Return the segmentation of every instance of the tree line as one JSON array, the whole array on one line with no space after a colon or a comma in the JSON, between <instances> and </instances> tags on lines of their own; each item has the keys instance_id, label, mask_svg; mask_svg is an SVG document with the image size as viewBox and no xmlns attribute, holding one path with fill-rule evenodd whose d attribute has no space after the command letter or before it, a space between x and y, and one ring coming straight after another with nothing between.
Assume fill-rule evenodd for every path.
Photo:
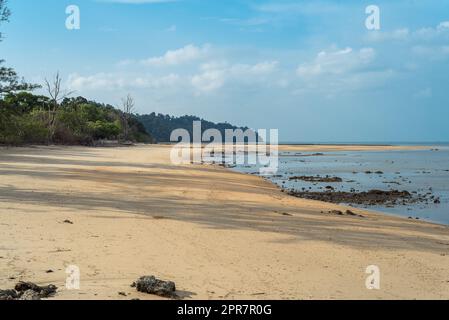
<instances>
[{"instance_id":1,"label":"tree line","mask_svg":"<svg viewBox=\"0 0 449 320\"><path fill-rule=\"evenodd\" d=\"M89 100L83 97L70 97L74 93L62 88L62 79L58 73L50 80L46 79L43 86L36 84L28 83L16 73L14 69L4 65L6 60L0 59L0 144L9 145L36 144L62 144L95 145L100 140L115 140L123 142L141 142L145 143L168 142L172 131L176 129L182 128L192 132L193 121L201 120L203 130L215 128L224 133L224 129L234 129L238 128L227 123L216 124L193 116L173 117L161 114L135 115L135 104L131 95L127 95L122 101L122 105L118 108L108 104L104 104ZM7 6L7 0L0 0L0 26L9 20L11 13ZM30 92L39 88L45 89L46 95L38 95ZM0 43L3 36L0 31Z\"/></svg>"},{"instance_id":2,"label":"tree line","mask_svg":"<svg viewBox=\"0 0 449 320\"><path fill-rule=\"evenodd\" d=\"M208 129L217 129L221 134L224 140L226 129L233 130L240 129L245 131L249 128L245 127L237 127L226 122L224 123L216 123L202 119L196 116L186 115L178 117L162 114L153 113L144 115L136 115L137 119L142 123L146 130L153 138L157 142L171 142L170 139L171 133L175 130L180 128L188 131L192 140L193 136L193 121L201 121L201 135Z\"/></svg>"}]
</instances>

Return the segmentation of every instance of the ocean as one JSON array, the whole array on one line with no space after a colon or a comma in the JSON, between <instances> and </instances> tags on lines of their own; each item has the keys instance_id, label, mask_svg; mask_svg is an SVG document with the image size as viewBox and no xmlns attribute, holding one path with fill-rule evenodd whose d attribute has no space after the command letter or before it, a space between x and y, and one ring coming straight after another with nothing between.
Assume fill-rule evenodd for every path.
<instances>
[{"instance_id":1,"label":"ocean","mask_svg":"<svg viewBox=\"0 0 449 320\"><path fill-rule=\"evenodd\" d=\"M432 150L376 151L348 151L326 152L279 152L279 169L276 175L266 177L277 185L286 189L301 190L307 190L311 192L322 192L330 183L322 182L309 182L298 180L288 180L294 176L330 176L342 178L342 183L331 183L335 191L355 191L360 192L372 190L392 190L407 191L413 194L431 194L434 199L439 199L439 204L432 201L423 203L401 204L393 206L389 205L377 205L373 206L351 204L352 206L415 219L419 219L442 224L449 225L449 145L445 144L438 145L432 144ZM241 172L254 174L258 170L257 166L239 165L232 169Z\"/></svg>"}]
</instances>

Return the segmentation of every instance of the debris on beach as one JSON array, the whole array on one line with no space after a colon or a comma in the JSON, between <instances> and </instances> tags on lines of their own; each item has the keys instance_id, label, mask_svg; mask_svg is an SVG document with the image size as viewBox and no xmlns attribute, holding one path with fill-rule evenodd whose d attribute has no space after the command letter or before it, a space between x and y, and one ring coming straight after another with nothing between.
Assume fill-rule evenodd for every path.
<instances>
[{"instance_id":1,"label":"debris on beach","mask_svg":"<svg viewBox=\"0 0 449 320\"><path fill-rule=\"evenodd\" d=\"M309 182L324 182L328 183L337 182L341 182L343 181L342 178L338 177L331 177L327 175L325 177L317 176L294 176L289 178L289 180L299 180Z\"/></svg>"},{"instance_id":2,"label":"debris on beach","mask_svg":"<svg viewBox=\"0 0 449 320\"><path fill-rule=\"evenodd\" d=\"M73 222L67 219L68 220L64 220L63 223L68 224L73 224Z\"/></svg>"},{"instance_id":3,"label":"debris on beach","mask_svg":"<svg viewBox=\"0 0 449 320\"><path fill-rule=\"evenodd\" d=\"M294 216L292 214L285 212L281 212L275 211L275 213L276 213L283 216Z\"/></svg>"},{"instance_id":4,"label":"debris on beach","mask_svg":"<svg viewBox=\"0 0 449 320\"><path fill-rule=\"evenodd\" d=\"M136 287L137 291L150 294L154 294L160 296L170 298L177 298L176 291L176 286L174 282L170 281L166 281L160 280L153 276L142 276L135 282L130 287Z\"/></svg>"},{"instance_id":5,"label":"debris on beach","mask_svg":"<svg viewBox=\"0 0 449 320\"><path fill-rule=\"evenodd\" d=\"M35 284L31 282L20 282L16 284L14 289L0 290L0 300L38 300L51 297L55 295L57 287L51 284L47 286L40 286Z\"/></svg>"},{"instance_id":6,"label":"debris on beach","mask_svg":"<svg viewBox=\"0 0 449 320\"><path fill-rule=\"evenodd\" d=\"M332 210L328 212L330 214L342 216L346 215L349 216L365 218L363 217L365 216L357 214L351 211L352 210L347 210L344 212L340 210Z\"/></svg>"},{"instance_id":7,"label":"debris on beach","mask_svg":"<svg viewBox=\"0 0 449 320\"><path fill-rule=\"evenodd\" d=\"M332 210L328 212L331 214L338 215L343 215L343 212L339 210Z\"/></svg>"}]
</instances>

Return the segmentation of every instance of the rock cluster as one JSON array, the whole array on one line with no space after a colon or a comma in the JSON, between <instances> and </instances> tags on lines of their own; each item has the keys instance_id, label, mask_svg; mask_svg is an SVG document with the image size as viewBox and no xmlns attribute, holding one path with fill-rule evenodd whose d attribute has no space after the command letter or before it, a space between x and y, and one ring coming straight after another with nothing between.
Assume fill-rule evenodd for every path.
<instances>
[{"instance_id":1,"label":"rock cluster","mask_svg":"<svg viewBox=\"0 0 449 320\"><path fill-rule=\"evenodd\" d=\"M174 282L170 281L166 281L160 280L152 276L143 276L133 283L131 287L136 287L137 291L150 294L154 294L159 296L171 298L176 298L176 286Z\"/></svg>"},{"instance_id":2,"label":"rock cluster","mask_svg":"<svg viewBox=\"0 0 449 320\"><path fill-rule=\"evenodd\" d=\"M332 191L320 192L298 191L292 190L287 194L294 196L307 199L323 201L333 203L359 204L362 205L391 205L413 203L423 200L419 198L415 198L407 191L389 190L391 191L376 190L372 190L365 192L345 192L341 191L335 192Z\"/></svg>"},{"instance_id":3,"label":"rock cluster","mask_svg":"<svg viewBox=\"0 0 449 320\"><path fill-rule=\"evenodd\" d=\"M39 300L43 298L47 298L52 297L56 293L57 287L53 285L43 286L39 286L33 283L29 282L20 282L16 284L15 289L0 290L0 300Z\"/></svg>"}]
</instances>

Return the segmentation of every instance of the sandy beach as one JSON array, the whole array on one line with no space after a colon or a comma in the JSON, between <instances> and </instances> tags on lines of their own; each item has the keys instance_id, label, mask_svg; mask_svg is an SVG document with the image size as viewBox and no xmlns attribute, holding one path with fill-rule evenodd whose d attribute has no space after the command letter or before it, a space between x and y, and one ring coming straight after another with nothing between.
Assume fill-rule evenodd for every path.
<instances>
[{"instance_id":1,"label":"sandy beach","mask_svg":"<svg viewBox=\"0 0 449 320\"><path fill-rule=\"evenodd\" d=\"M172 165L169 158L170 146L149 145L124 148L49 147L0 148L0 289L12 288L19 280L58 285L59 290L54 299L161 299L155 296L138 293L129 285L142 275L152 275L175 282L182 298L189 299L449 299L449 227L359 210L350 209L365 217L336 216L325 213L331 210L348 208L326 203L290 197L262 178L233 172L222 167L209 165ZM280 150L305 151L373 150L368 146L282 146ZM371 265L380 266L381 290L368 290L365 285L366 268ZM79 266L81 273L81 290L66 290L66 270L69 265ZM401 147L373 146L377 150Z\"/></svg>"}]
</instances>

